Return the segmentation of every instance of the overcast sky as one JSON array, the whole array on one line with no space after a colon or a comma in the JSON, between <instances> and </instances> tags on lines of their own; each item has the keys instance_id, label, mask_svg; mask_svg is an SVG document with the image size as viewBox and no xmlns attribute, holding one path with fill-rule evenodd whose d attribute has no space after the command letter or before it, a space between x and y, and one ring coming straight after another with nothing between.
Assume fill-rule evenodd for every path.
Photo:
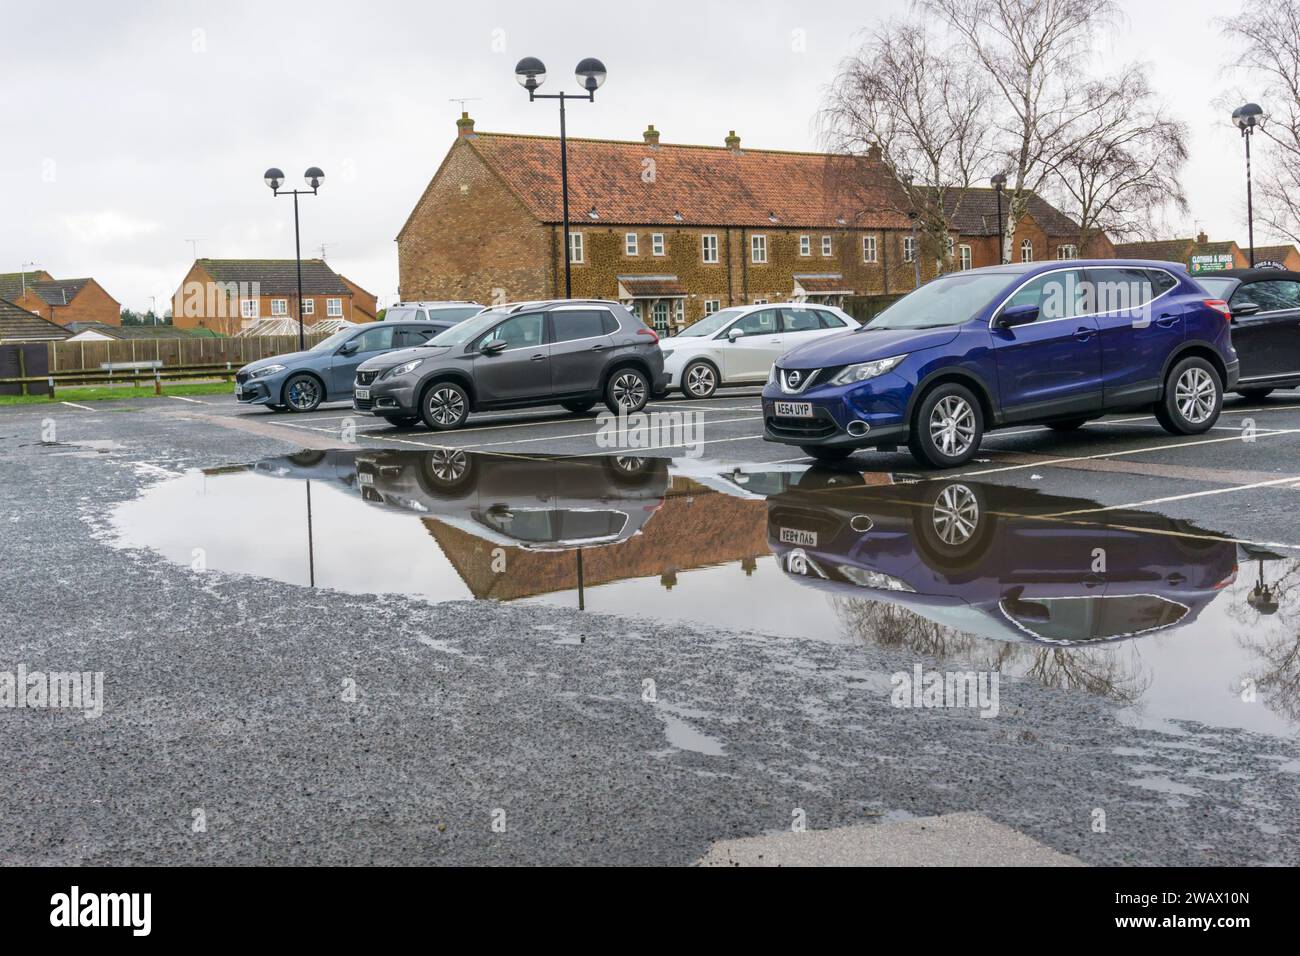
<instances>
[{"instance_id":1,"label":"overcast sky","mask_svg":"<svg viewBox=\"0 0 1300 956\"><path fill-rule=\"evenodd\" d=\"M303 255L318 256L323 243L330 264L385 300L397 293L396 233L453 140L460 96L481 130L555 134L559 120L554 102L530 103L513 78L513 64L524 55L538 55L550 69L546 90L575 87L571 69L585 55L604 59L610 77L593 104L575 104L568 113L571 135L634 139L652 121L667 142L719 144L732 127L749 147L816 149L813 116L839 61L856 47L855 32L907 7L906 0L807 3L704 0L636 2L423 2L314 0L308 4L194 0L162 2L47 0L43 3L6 3L0 97L7 133L0 154L0 273L34 261L57 277L93 276L125 305L139 310L171 295L193 257L190 239L197 239L199 257L293 257L292 200L272 198L261 177L268 165L281 166L295 185L308 165L320 165L328 176L319 196L302 200ZM1100 61L1146 60L1154 86L1192 129L1193 156L1184 176L1193 210L1176 231L1187 235L1199 224L1215 238L1245 240L1243 159L1239 137L1211 102L1234 84L1222 71L1227 57L1210 19L1234 11L1221 0L1123 1L1126 25L1097 51Z\"/></svg>"}]
</instances>

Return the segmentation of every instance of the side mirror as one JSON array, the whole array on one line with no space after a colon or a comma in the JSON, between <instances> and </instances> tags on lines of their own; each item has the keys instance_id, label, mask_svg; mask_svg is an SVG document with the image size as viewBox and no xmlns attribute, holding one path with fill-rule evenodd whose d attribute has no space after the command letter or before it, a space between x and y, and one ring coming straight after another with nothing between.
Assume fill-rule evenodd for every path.
<instances>
[{"instance_id":1,"label":"side mirror","mask_svg":"<svg viewBox=\"0 0 1300 956\"><path fill-rule=\"evenodd\" d=\"M727 339L733 343L743 335L743 331L737 328L732 328L727 333Z\"/></svg>"},{"instance_id":2,"label":"side mirror","mask_svg":"<svg viewBox=\"0 0 1300 956\"><path fill-rule=\"evenodd\" d=\"M338 350L338 355L349 356L357 352L358 348L358 344L355 339L342 345Z\"/></svg>"},{"instance_id":3,"label":"side mirror","mask_svg":"<svg viewBox=\"0 0 1300 956\"><path fill-rule=\"evenodd\" d=\"M1009 328L1032 323L1038 318L1040 310L1037 305L1008 306L999 314L995 321L995 325L1000 328Z\"/></svg>"},{"instance_id":4,"label":"side mirror","mask_svg":"<svg viewBox=\"0 0 1300 956\"><path fill-rule=\"evenodd\" d=\"M1238 317L1255 315L1261 311L1261 306L1254 302L1246 301L1230 307L1231 314L1234 318Z\"/></svg>"},{"instance_id":5,"label":"side mirror","mask_svg":"<svg viewBox=\"0 0 1300 956\"><path fill-rule=\"evenodd\" d=\"M507 343L503 340L498 339L486 342L480 348L480 352L485 355L495 355L503 351L506 347Z\"/></svg>"}]
</instances>

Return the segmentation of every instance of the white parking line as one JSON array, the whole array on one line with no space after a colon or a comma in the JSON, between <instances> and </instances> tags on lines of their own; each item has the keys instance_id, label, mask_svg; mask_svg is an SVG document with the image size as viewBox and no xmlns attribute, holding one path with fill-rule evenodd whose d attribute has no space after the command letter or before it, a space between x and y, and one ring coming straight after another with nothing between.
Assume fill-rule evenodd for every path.
<instances>
[{"instance_id":1,"label":"white parking line","mask_svg":"<svg viewBox=\"0 0 1300 956\"><path fill-rule=\"evenodd\" d=\"M62 401L61 404L71 407L83 410L90 411L95 410L86 406L71 402L66 401Z\"/></svg>"},{"instance_id":2,"label":"white parking line","mask_svg":"<svg viewBox=\"0 0 1300 956\"><path fill-rule=\"evenodd\" d=\"M1300 487L1300 475L1245 484L1237 485L1157 498L1137 502L1049 514L1044 517L1059 518L1117 510L1138 509L1154 505L1203 497L1237 492L1288 484Z\"/></svg>"},{"instance_id":3,"label":"white parking line","mask_svg":"<svg viewBox=\"0 0 1300 956\"><path fill-rule=\"evenodd\" d=\"M197 404L202 404L206 405L210 403L187 397L172 395L167 395L166 397L176 400Z\"/></svg>"}]
</instances>

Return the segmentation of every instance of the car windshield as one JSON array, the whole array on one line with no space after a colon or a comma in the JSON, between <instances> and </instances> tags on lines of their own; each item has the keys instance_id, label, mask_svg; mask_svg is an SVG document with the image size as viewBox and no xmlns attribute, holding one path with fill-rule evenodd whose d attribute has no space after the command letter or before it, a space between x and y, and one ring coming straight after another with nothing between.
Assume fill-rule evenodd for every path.
<instances>
[{"instance_id":1,"label":"car windshield","mask_svg":"<svg viewBox=\"0 0 1300 956\"><path fill-rule=\"evenodd\" d=\"M499 310L489 310L455 325L424 343L426 346L441 347L462 345L510 314Z\"/></svg>"},{"instance_id":2,"label":"car windshield","mask_svg":"<svg viewBox=\"0 0 1300 956\"><path fill-rule=\"evenodd\" d=\"M937 278L915 290L884 310L859 331L866 331L881 329L915 329L954 326L968 321L991 304L1017 280L1017 274L999 273L957 273Z\"/></svg>"},{"instance_id":3,"label":"car windshield","mask_svg":"<svg viewBox=\"0 0 1300 956\"><path fill-rule=\"evenodd\" d=\"M356 329L346 329L335 333L322 341L311 347L310 351L326 351L336 349L351 337L355 333Z\"/></svg>"},{"instance_id":4,"label":"car windshield","mask_svg":"<svg viewBox=\"0 0 1300 956\"><path fill-rule=\"evenodd\" d=\"M1199 276L1195 279L1209 295L1222 299L1227 299L1238 280L1229 277L1209 278Z\"/></svg>"},{"instance_id":5,"label":"car windshield","mask_svg":"<svg viewBox=\"0 0 1300 956\"><path fill-rule=\"evenodd\" d=\"M728 309L716 312L692 324L673 337L707 336L717 332L724 326L741 314L741 310L735 309Z\"/></svg>"},{"instance_id":6,"label":"car windshield","mask_svg":"<svg viewBox=\"0 0 1300 956\"><path fill-rule=\"evenodd\" d=\"M421 311L413 307L394 307L387 310L384 317L386 321L409 320L416 320L424 317L418 313Z\"/></svg>"}]
</instances>

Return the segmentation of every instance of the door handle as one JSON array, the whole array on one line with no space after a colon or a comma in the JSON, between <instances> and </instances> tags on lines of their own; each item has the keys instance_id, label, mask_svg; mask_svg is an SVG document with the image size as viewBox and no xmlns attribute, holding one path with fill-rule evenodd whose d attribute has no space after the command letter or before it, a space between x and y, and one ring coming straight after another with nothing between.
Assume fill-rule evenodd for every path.
<instances>
[{"instance_id":1,"label":"door handle","mask_svg":"<svg viewBox=\"0 0 1300 956\"><path fill-rule=\"evenodd\" d=\"M540 361L545 359L547 355L541 353L531 356L531 361Z\"/></svg>"},{"instance_id":2,"label":"door handle","mask_svg":"<svg viewBox=\"0 0 1300 956\"><path fill-rule=\"evenodd\" d=\"M1186 582L1187 578L1179 572L1174 572L1167 577L1167 583L1171 585L1177 586Z\"/></svg>"},{"instance_id":3,"label":"door handle","mask_svg":"<svg viewBox=\"0 0 1300 956\"><path fill-rule=\"evenodd\" d=\"M1182 316L1174 314L1162 314L1156 321L1157 326L1164 328L1169 328L1175 325Z\"/></svg>"},{"instance_id":4,"label":"door handle","mask_svg":"<svg viewBox=\"0 0 1300 956\"><path fill-rule=\"evenodd\" d=\"M591 347L590 351L599 351L604 350L605 346L601 344L596 344Z\"/></svg>"},{"instance_id":5,"label":"door handle","mask_svg":"<svg viewBox=\"0 0 1300 956\"><path fill-rule=\"evenodd\" d=\"M1086 342L1095 334L1094 330L1086 327L1079 327L1074 334L1076 339L1081 342Z\"/></svg>"}]
</instances>

